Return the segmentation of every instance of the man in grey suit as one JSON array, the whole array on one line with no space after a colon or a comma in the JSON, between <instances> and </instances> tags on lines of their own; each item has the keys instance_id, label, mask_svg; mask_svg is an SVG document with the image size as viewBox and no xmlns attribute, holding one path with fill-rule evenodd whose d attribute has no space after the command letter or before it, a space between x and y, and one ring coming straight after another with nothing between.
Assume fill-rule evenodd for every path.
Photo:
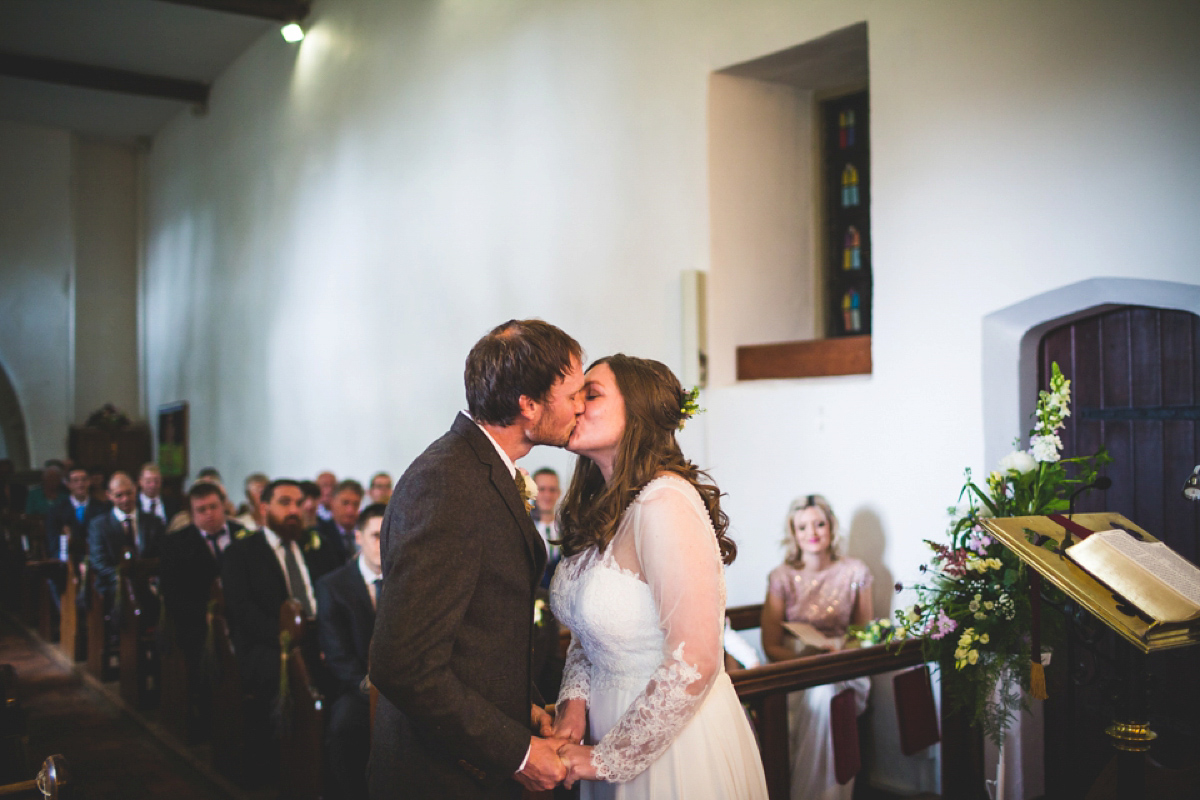
<instances>
[{"instance_id":1,"label":"man in grey suit","mask_svg":"<svg viewBox=\"0 0 1200 800\"><path fill-rule=\"evenodd\" d=\"M108 606L116 589L118 564L127 557L137 559L157 558L164 526L159 518L138 508L136 488L130 476L124 472L115 472L108 482L108 497L113 506L110 512L96 517L90 522L88 530L88 553L92 568L96 576L96 587ZM152 612L157 613L156 602Z\"/></svg>"},{"instance_id":2,"label":"man in grey suit","mask_svg":"<svg viewBox=\"0 0 1200 800\"><path fill-rule=\"evenodd\" d=\"M459 414L449 432L433 443L405 472L392 495L382 530L383 578L370 654L370 679L379 690L368 774L371 798L515 798L523 785L534 790L552 788L566 775L549 735L552 723L532 682L533 596L545 565L546 550L530 518L528 479L513 466L537 443L565 447L583 406L582 348L564 332L540 320L512 321L495 328L475 345L466 359L465 380L469 414Z\"/></svg>"}]
</instances>

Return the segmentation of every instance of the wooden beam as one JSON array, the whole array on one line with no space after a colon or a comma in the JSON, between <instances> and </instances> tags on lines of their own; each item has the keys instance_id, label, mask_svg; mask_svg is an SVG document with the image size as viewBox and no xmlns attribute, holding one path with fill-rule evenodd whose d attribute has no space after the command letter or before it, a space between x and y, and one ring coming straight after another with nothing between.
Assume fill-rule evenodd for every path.
<instances>
[{"instance_id":1,"label":"wooden beam","mask_svg":"<svg viewBox=\"0 0 1200 800\"><path fill-rule=\"evenodd\" d=\"M920 639L911 639L887 645L849 649L767 664L750 669L732 670L728 673L741 700L748 700L773 693L794 691L824 684L847 680L857 677L896 670L925 663Z\"/></svg>"},{"instance_id":2,"label":"wooden beam","mask_svg":"<svg viewBox=\"0 0 1200 800\"><path fill-rule=\"evenodd\" d=\"M861 374L870 374L872 370L870 335L746 346L737 347L737 380L831 376Z\"/></svg>"},{"instance_id":3,"label":"wooden beam","mask_svg":"<svg viewBox=\"0 0 1200 800\"><path fill-rule=\"evenodd\" d=\"M150 75L122 70L9 53L0 53L0 75L90 89L157 98L195 104L206 104L210 88L206 84L194 81Z\"/></svg>"},{"instance_id":4,"label":"wooden beam","mask_svg":"<svg viewBox=\"0 0 1200 800\"><path fill-rule=\"evenodd\" d=\"M284 22L299 22L309 14L309 3L302 0L161 0L159 1L203 9Z\"/></svg>"}]
</instances>

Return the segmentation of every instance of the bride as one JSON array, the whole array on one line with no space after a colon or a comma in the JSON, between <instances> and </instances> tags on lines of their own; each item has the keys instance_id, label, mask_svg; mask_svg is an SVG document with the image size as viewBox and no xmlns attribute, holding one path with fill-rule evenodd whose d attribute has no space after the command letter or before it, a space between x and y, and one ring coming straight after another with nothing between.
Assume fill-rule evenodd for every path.
<instances>
[{"instance_id":1,"label":"bride","mask_svg":"<svg viewBox=\"0 0 1200 800\"><path fill-rule=\"evenodd\" d=\"M567 740L558 753L568 769L567 786L583 779L582 799L767 798L765 779L755 740L723 664L724 568L736 556L735 544L725 536L729 521L718 505L720 493L681 453L674 434L691 414L692 402L670 370L658 362L618 354L596 361L586 374L586 403L567 448L580 456L560 517L564 556L550 588L554 616L573 631L556 713L555 736Z\"/></svg>"}]
</instances>

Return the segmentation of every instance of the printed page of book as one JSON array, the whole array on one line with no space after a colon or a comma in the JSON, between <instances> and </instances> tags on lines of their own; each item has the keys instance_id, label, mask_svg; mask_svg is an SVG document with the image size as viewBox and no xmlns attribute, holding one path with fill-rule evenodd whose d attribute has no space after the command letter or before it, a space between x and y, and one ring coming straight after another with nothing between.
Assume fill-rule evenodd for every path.
<instances>
[{"instance_id":1,"label":"printed page of book","mask_svg":"<svg viewBox=\"0 0 1200 800\"><path fill-rule=\"evenodd\" d=\"M1123 530L1111 530L1095 533L1067 550L1071 559L1142 611L1160 623L1178 623L1200 617L1200 570L1160 542L1149 543L1138 541Z\"/></svg>"}]
</instances>

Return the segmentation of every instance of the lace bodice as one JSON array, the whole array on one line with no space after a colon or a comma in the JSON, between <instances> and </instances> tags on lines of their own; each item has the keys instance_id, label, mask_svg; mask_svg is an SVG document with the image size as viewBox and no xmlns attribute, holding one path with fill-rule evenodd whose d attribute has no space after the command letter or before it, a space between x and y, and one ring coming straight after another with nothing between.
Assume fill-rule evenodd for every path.
<instances>
[{"instance_id":1,"label":"lace bodice","mask_svg":"<svg viewBox=\"0 0 1200 800\"><path fill-rule=\"evenodd\" d=\"M602 554L593 548L563 560L557 569L550 589L553 614L573 632L558 702L589 697L591 691L608 685L642 690L612 729L596 744L592 757L599 778L617 783L632 780L664 752L691 718L723 668L722 644L725 598L724 572L713 527L699 495L689 483L670 474L651 480L627 509L608 548Z\"/></svg>"}]
</instances>

